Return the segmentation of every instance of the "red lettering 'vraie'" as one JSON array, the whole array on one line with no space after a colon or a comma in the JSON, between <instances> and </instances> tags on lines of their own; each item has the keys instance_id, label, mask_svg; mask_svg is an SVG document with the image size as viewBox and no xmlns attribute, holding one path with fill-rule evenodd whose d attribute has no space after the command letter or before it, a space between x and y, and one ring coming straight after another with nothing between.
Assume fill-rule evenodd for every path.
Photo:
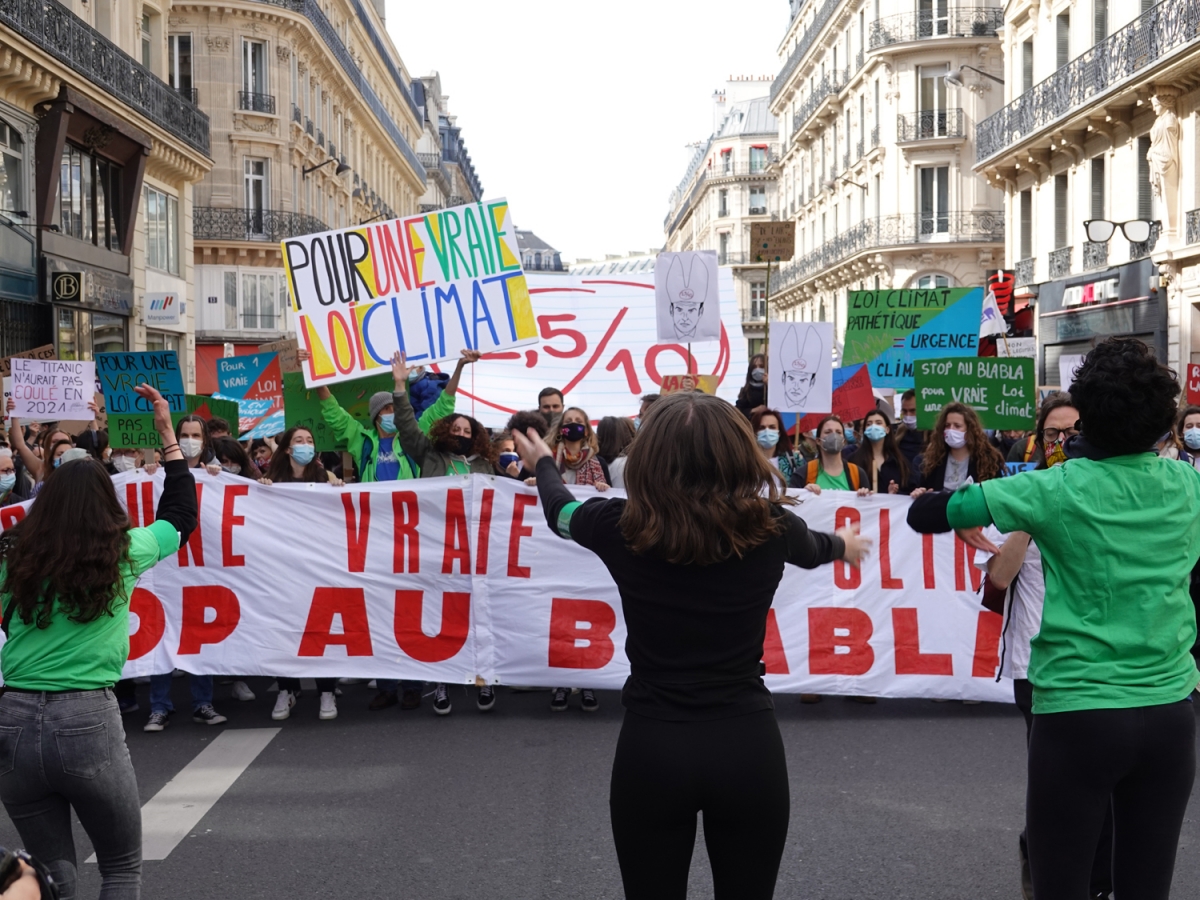
<instances>
[{"instance_id":1,"label":"red lettering 'vraie'","mask_svg":"<svg viewBox=\"0 0 1200 900\"><path fill-rule=\"evenodd\" d=\"M361 516L355 514L353 495L349 493L340 494L344 506L347 542L347 560L348 570L352 572L364 572L369 534L370 518L370 492L358 492Z\"/></svg>"},{"instance_id":2,"label":"red lettering 'vraie'","mask_svg":"<svg viewBox=\"0 0 1200 900\"><path fill-rule=\"evenodd\" d=\"M394 543L393 554L393 571L398 574L406 572L416 574L420 571L418 526L419 520L419 506L416 493L412 491L399 491L392 494Z\"/></svg>"},{"instance_id":3,"label":"red lettering 'vraie'","mask_svg":"<svg viewBox=\"0 0 1200 900\"><path fill-rule=\"evenodd\" d=\"M181 567L189 566L189 557L194 560L196 567L204 567L203 542L201 524L201 516L203 489L204 485L199 480L195 482L197 506L196 526L191 533L187 542L180 546L177 556L177 564Z\"/></svg>"},{"instance_id":4,"label":"red lettering 'vraie'","mask_svg":"<svg viewBox=\"0 0 1200 900\"><path fill-rule=\"evenodd\" d=\"M524 513L526 509L537 506L538 500L537 495L524 494L515 494L514 499L513 514L510 532L507 573L509 577L524 578L531 578L531 572L529 567L521 566L519 562L520 550L520 542L523 537L530 537L533 533L533 527L523 523Z\"/></svg>"},{"instance_id":5,"label":"red lettering 'vraie'","mask_svg":"<svg viewBox=\"0 0 1200 900\"><path fill-rule=\"evenodd\" d=\"M236 502L238 498L249 494L249 484L225 485L224 491L222 518L222 565L227 568L245 566L245 556L233 554L233 528L244 526L246 517L235 514Z\"/></svg>"},{"instance_id":6,"label":"red lettering 'vraie'","mask_svg":"<svg viewBox=\"0 0 1200 900\"><path fill-rule=\"evenodd\" d=\"M470 554L467 521L463 489L452 489L447 491L443 562L441 570L443 574L452 574L455 562L459 564L459 574L470 574Z\"/></svg>"},{"instance_id":7,"label":"red lettering 'vraie'","mask_svg":"<svg viewBox=\"0 0 1200 900\"><path fill-rule=\"evenodd\" d=\"M788 675L790 672L774 608L768 611L764 644L763 661L766 674Z\"/></svg>"}]
</instances>

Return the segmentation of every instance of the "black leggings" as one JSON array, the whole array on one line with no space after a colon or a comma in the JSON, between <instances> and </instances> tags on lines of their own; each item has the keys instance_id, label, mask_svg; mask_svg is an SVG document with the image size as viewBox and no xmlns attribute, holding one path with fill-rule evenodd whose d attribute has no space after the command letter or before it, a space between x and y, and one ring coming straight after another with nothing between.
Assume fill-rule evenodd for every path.
<instances>
[{"instance_id":1,"label":"black leggings","mask_svg":"<svg viewBox=\"0 0 1200 900\"><path fill-rule=\"evenodd\" d=\"M695 842L697 812L703 812L705 841L712 869L716 900L768 900L772 897L788 828L790 800L785 752L773 710L765 710L732 718L697 722L661 721L626 711L614 759L610 795L612 829L627 900L674 900L686 897L689 868Z\"/></svg>"},{"instance_id":2,"label":"black leggings","mask_svg":"<svg viewBox=\"0 0 1200 900\"><path fill-rule=\"evenodd\" d=\"M1195 712L1190 699L1171 704L1125 709L1103 709L1034 715L1028 759L1027 830L1035 899L1082 900L1087 894L1098 839L1111 801L1113 832L1112 892L1121 900L1168 900L1180 831L1195 775Z\"/></svg>"},{"instance_id":3,"label":"black leggings","mask_svg":"<svg viewBox=\"0 0 1200 900\"><path fill-rule=\"evenodd\" d=\"M278 677L278 685L281 690L287 690L294 693L301 691L301 679L296 678ZM337 678L315 678L318 692L323 693L333 693L336 689Z\"/></svg>"}]
</instances>

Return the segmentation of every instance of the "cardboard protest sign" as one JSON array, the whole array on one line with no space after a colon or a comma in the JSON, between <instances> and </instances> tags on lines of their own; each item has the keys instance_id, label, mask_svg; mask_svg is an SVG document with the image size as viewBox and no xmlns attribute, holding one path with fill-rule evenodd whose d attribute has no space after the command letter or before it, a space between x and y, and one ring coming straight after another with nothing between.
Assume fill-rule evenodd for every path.
<instances>
[{"instance_id":1,"label":"cardboard protest sign","mask_svg":"<svg viewBox=\"0 0 1200 900\"><path fill-rule=\"evenodd\" d=\"M921 360L916 365L917 428L924 430L932 429L943 406L952 402L961 403L977 411L983 427L1003 430L1031 430L1035 424L1036 404L1034 361L1030 359L1011 359L968 357Z\"/></svg>"},{"instance_id":2,"label":"cardboard protest sign","mask_svg":"<svg viewBox=\"0 0 1200 900\"><path fill-rule=\"evenodd\" d=\"M1039 464L1035 462L1007 462L1006 467L1009 475L1013 475L1028 471L1034 471Z\"/></svg>"},{"instance_id":3,"label":"cardboard protest sign","mask_svg":"<svg viewBox=\"0 0 1200 900\"><path fill-rule=\"evenodd\" d=\"M187 403L176 351L147 351L147 352L96 353L96 366L108 416L110 444L117 448L159 447L161 443L153 422L152 405L133 390L138 384L148 384L157 389L169 403L173 417L187 413Z\"/></svg>"},{"instance_id":4,"label":"cardboard protest sign","mask_svg":"<svg viewBox=\"0 0 1200 900\"><path fill-rule=\"evenodd\" d=\"M832 409L833 324L822 322L801 323L795 322L773 322L769 324L768 375L768 405L782 412L809 413L827 413Z\"/></svg>"},{"instance_id":5,"label":"cardboard protest sign","mask_svg":"<svg viewBox=\"0 0 1200 900\"><path fill-rule=\"evenodd\" d=\"M1012 357L1035 358L1036 354L1036 339L1032 337L1015 338L1011 337L1003 340L996 340L997 355L1001 357Z\"/></svg>"},{"instance_id":6,"label":"cardboard protest sign","mask_svg":"<svg viewBox=\"0 0 1200 900\"><path fill-rule=\"evenodd\" d=\"M8 377L11 373L11 361L18 358L37 359L54 359L57 355L53 344L47 344L30 350L22 351L7 357L0 357L0 377Z\"/></svg>"},{"instance_id":7,"label":"cardboard protest sign","mask_svg":"<svg viewBox=\"0 0 1200 900\"><path fill-rule=\"evenodd\" d=\"M305 386L303 375L299 373L287 373L283 375L284 430L297 426L302 426L312 431L317 452L346 451L346 445L339 441L325 420L316 391ZM394 382L390 369L385 373L364 379L328 386L331 394L341 407L366 428L371 428L368 405L371 395L380 391L393 392Z\"/></svg>"},{"instance_id":8,"label":"cardboard protest sign","mask_svg":"<svg viewBox=\"0 0 1200 900\"><path fill-rule=\"evenodd\" d=\"M263 438L285 431L284 421L282 381L278 356L274 353L261 353L222 358L217 361L219 392L216 396L220 399L236 401L239 409L239 429L242 439Z\"/></svg>"},{"instance_id":9,"label":"cardboard protest sign","mask_svg":"<svg viewBox=\"0 0 1200 900\"><path fill-rule=\"evenodd\" d=\"M278 354L281 374L291 372L301 372L302 368L298 358L298 341L294 338L290 338L261 344L257 347L259 351L265 353L274 353Z\"/></svg>"},{"instance_id":10,"label":"cardboard protest sign","mask_svg":"<svg viewBox=\"0 0 1200 900\"><path fill-rule=\"evenodd\" d=\"M717 258L715 251L689 251L685 252L665 252L658 255L655 268L655 301L657 312L657 336L659 341L696 342L715 341L720 339L720 319Z\"/></svg>"},{"instance_id":11,"label":"cardboard protest sign","mask_svg":"<svg viewBox=\"0 0 1200 900\"><path fill-rule=\"evenodd\" d=\"M714 375L687 374L683 375L664 375L658 391L662 396L681 391L694 391L698 390L707 394L715 394L720 380Z\"/></svg>"},{"instance_id":12,"label":"cardboard protest sign","mask_svg":"<svg viewBox=\"0 0 1200 900\"><path fill-rule=\"evenodd\" d=\"M780 262L789 261L793 258L795 245L795 219L788 219L781 222L759 222L751 224L750 244L754 260L761 262Z\"/></svg>"},{"instance_id":13,"label":"cardboard protest sign","mask_svg":"<svg viewBox=\"0 0 1200 900\"><path fill-rule=\"evenodd\" d=\"M410 363L428 364L457 358L463 348L490 352L537 342L537 327L506 200L460 206L413 217L290 238L282 242L297 337L312 356L303 370L307 386L327 385L365 377L389 366L394 351L404 351Z\"/></svg>"},{"instance_id":14,"label":"cardboard protest sign","mask_svg":"<svg viewBox=\"0 0 1200 900\"><path fill-rule=\"evenodd\" d=\"M873 387L902 390L914 387L914 361L949 356L975 356L978 352L983 296L982 287L850 291L843 364L868 363Z\"/></svg>"},{"instance_id":15,"label":"cardboard protest sign","mask_svg":"<svg viewBox=\"0 0 1200 900\"><path fill-rule=\"evenodd\" d=\"M229 424L232 437L239 440L239 408L236 401L201 395L186 394L187 414L199 416L207 422L215 417L220 418Z\"/></svg>"},{"instance_id":16,"label":"cardboard protest sign","mask_svg":"<svg viewBox=\"0 0 1200 900\"><path fill-rule=\"evenodd\" d=\"M1187 368L1186 401L1188 405L1200 405L1200 364L1189 364Z\"/></svg>"},{"instance_id":17,"label":"cardboard protest sign","mask_svg":"<svg viewBox=\"0 0 1200 900\"><path fill-rule=\"evenodd\" d=\"M11 393L15 406L12 416L21 420L42 422L71 420L92 421L95 415L87 405L93 398L95 382L95 363L76 360L55 360L24 358L12 358L11 363Z\"/></svg>"},{"instance_id":18,"label":"cardboard protest sign","mask_svg":"<svg viewBox=\"0 0 1200 900\"><path fill-rule=\"evenodd\" d=\"M859 420L876 408L876 400L870 380L868 367L863 363L853 366L834 368L833 373L832 414L837 416L845 423ZM791 422L785 414L785 428L791 433L805 432L816 428L820 420L827 413L815 413L799 417L794 415Z\"/></svg>"}]
</instances>

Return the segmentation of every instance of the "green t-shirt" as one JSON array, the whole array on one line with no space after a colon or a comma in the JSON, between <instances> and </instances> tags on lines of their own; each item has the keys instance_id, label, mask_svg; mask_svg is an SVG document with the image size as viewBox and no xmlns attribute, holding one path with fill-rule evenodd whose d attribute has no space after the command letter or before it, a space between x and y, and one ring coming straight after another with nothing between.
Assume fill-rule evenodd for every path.
<instances>
[{"instance_id":1,"label":"green t-shirt","mask_svg":"<svg viewBox=\"0 0 1200 900\"><path fill-rule=\"evenodd\" d=\"M158 521L145 528L134 528L129 531L129 562L121 566L121 584L112 604L112 615L103 615L88 623L75 622L56 612L45 630L24 622L19 614L12 614L7 640L0 651L0 668L6 685L25 690L40 691L93 690L110 686L120 679L129 652L129 603L131 594L140 575L180 548L180 535L169 522ZM7 606L11 595L0 593L0 604ZM4 570L0 565L0 580Z\"/></svg>"},{"instance_id":2,"label":"green t-shirt","mask_svg":"<svg viewBox=\"0 0 1200 900\"><path fill-rule=\"evenodd\" d=\"M840 475L835 477L827 474L822 465L818 465L818 471L816 480L816 484L823 490L834 490L849 491L851 489L845 467Z\"/></svg>"},{"instance_id":3,"label":"green t-shirt","mask_svg":"<svg viewBox=\"0 0 1200 900\"><path fill-rule=\"evenodd\" d=\"M1189 465L1147 453L1102 460L1072 459L1060 466L969 486L956 493L948 510L949 523L955 528L994 523L1002 532L1023 531L1032 535L1042 554L1045 579L1045 601L1040 631L1032 642L1028 676L1034 687L1034 713L1161 705L1186 699L1200 679L1191 649L1197 638L1195 612L1189 593L1190 574L1200 554L1200 474Z\"/></svg>"}]
</instances>

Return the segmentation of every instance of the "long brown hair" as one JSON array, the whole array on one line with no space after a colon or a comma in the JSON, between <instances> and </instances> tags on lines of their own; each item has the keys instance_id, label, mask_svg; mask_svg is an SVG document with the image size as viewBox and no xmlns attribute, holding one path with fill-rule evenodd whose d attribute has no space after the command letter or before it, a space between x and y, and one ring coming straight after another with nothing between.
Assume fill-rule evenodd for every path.
<instances>
[{"instance_id":1,"label":"long brown hair","mask_svg":"<svg viewBox=\"0 0 1200 900\"><path fill-rule=\"evenodd\" d=\"M774 416L777 422L780 433L779 440L773 449L773 457L785 455L792 452L793 448L791 438L784 423L783 415L774 409L759 409L751 413L749 421L752 432L756 435L762 426L762 419L767 416Z\"/></svg>"},{"instance_id":2,"label":"long brown hair","mask_svg":"<svg viewBox=\"0 0 1200 900\"><path fill-rule=\"evenodd\" d=\"M304 469L300 477L296 478L293 473L292 458L288 452L296 432L302 431L313 437L312 431L304 426L295 426L283 433L277 441L276 448L269 461L265 477L273 483L318 482L326 480L314 446L314 458Z\"/></svg>"},{"instance_id":3,"label":"long brown hair","mask_svg":"<svg viewBox=\"0 0 1200 900\"><path fill-rule=\"evenodd\" d=\"M597 429L597 435L600 458L610 463L621 455L636 436L636 429L631 419L623 417L606 416L599 421Z\"/></svg>"},{"instance_id":4,"label":"long brown hair","mask_svg":"<svg viewBox=\"0 0 1200 900\"><path fill-rule=\"evenodd\" d=\"M793 502L784 494L782 476L764 459L745 416L720 398L696 392L679 392L660 399L643 422L636 439L628 449L625 478L628 497L620 521L622 534L633 553L656 556L669 563L707 565L744 555L782 531L784 524L773 505Z\"/></svg>"},{"instance_id":5,"label":"long brown hair","mask_svg":"<svg viewBox=\"0 0 1200 900\"><path fill-rule=\"evenodd\" d=\"M471 428L472 438L472 448L468 456L473 455L485 460L495 462L490 435L486 428L472 417L458 413L452 413L434 422L429 433L429 438L439 452L450 453L454 452L454 441L451 430L456 419L465 419Z\"/></svg>"},{"instance_id":6,"label":"long brown hair","mask_svg":"<svg viewBox=\"0 0 1200 900\"><path fill-rule=\"evenodd\" d=\"M978 482L1001 476L1006 463L999 451L990 444L975 411L962 403L952 402L942 408L928 442L924 455L923 474L928 475L938 468L948 456L948 448L944 439L948 414L956 413L962 416L966 426L967 448L974 463Z\"/></svg>"},{"instance_id":7,"label":"long brown hair","mask_svg":"<svg viewBox=\"0 0 1200 900\"><path fill-rule=\"evenodd\" d=\"M908 485L910 472L908 461L899 449L891 419L883 409L875 408L862 418L863 432L867 425L867 420L875 416L882 417L888 429L883 441L883 454L885 459L891 459L897 464L901 477L901 485ZM850 460L870 477L873 472L873 449L869 440L863 435L859 447Z\"/></svg>"},{"instance_id":8,"label":"long brown hair","mask_svg":"<svg viewBox=\"0 0 1200 900\"><path fill-rule=\"evenodd\" d=\"M58 610L72 621L86 623L113 613L112 606L121 586L121 565L128 562L129 519L118 501L111 478L102 464L92 457L70 461L49 472L37 499L23 520L3 535L7 549L5 576L0 593L10 594L22 621L45 629L50 623L57 598Z\"/></svg>"}]
</instances>

